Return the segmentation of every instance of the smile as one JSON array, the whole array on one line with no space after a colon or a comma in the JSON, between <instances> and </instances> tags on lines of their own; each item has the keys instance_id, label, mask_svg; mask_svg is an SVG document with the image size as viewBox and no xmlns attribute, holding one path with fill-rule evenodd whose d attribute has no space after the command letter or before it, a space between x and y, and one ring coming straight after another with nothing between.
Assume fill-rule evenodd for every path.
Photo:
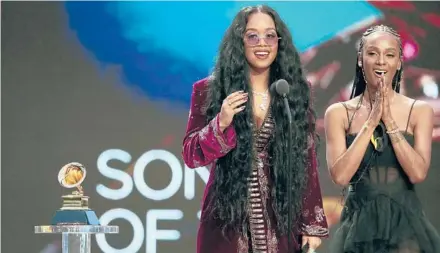
<instances>
[{"instance_id":1,"label":"smile","mask_svg":"<svg viewBox=\"0 0 440 253\"><path fill-rule=\"evenodd\" d=\"M254 53L256 57L260 59L264 59L268 57L269 53L268 51L255 51Z\"/></svg>"}]
</instances>

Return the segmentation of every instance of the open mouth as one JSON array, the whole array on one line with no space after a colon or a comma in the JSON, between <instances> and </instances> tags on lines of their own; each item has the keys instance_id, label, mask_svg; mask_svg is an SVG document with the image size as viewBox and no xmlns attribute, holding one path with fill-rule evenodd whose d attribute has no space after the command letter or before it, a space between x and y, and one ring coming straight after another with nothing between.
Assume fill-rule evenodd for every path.
<instances>
[{"instance_id":1,"label":"open mouth","mask_svg":"<svg viewBox=\"0 0 440 253\"><path fill-rule=\"evenodd\" d=\"M268 57L269 55L269 51L255 51L254 53L256 57L260 59L264 59Z\"/></svg>"},{"instance_id":2,"label":"open mouth","mask_svg":"<svg viewBox=\"0 0 440 253\"><path fill-rule=\"evenodd\" d=\"M380 77L386 74L388 72L384 70L374 70L374 73L379 77Z\"/></svg>"}]
</instances>

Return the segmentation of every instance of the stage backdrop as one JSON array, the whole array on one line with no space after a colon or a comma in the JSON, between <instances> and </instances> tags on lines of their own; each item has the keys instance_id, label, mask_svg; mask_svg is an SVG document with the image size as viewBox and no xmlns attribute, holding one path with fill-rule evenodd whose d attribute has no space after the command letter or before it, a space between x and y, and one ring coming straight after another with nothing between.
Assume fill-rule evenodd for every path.
<instances>
[{"instance_id":1,"label":"stage backdrop","mask_svg":"<svg viewBox=\"0 0 440 253\"><path fill-rule=\"evenodd\" d=\"M236 12L242 7L254 2L1 2L2 70L2 250L9 253L60 253L60 236L33 235L34 225L49 224L53 213L61 206L61 195L69 193L57 183L57 173L65 163L78 161L88 168L84 189L103 224L120 225L119 235L96 236L92 252L193 253L195 248L200 202L209 172L205 167L191 170L184 165L180 154L188 113L192 83L208 75L212 67L220 40ZM440 4L433 2L268 2L278 11L291 30L310 80L315 88L315 105L320 119L318 125L323 141L322 120L325 109L332 103L347 99L354 73L357 43L363 30L369 25L380 23L391 25L402 35L405 63L404 93L409 96L430 102L436 113L435 140L439 140L440 114L439 101L440 61L438 56L440 41ZM427 214L436 228L440 230L438 172L440 168L440 142L434 142L432 164L428 179L417 188ZM321 142L319 150L320 176L326 213L333 230L337 228L340 209L340 189L331 182L325 164L325 143ZM326 252L327 239L319 252Z\"/></svg>"}]
</instances>

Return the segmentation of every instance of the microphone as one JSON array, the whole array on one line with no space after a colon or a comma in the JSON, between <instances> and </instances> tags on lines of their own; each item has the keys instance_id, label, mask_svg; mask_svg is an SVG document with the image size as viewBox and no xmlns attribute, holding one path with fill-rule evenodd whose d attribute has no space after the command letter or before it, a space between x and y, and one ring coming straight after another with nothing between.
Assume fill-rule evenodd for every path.
<instances>
[{"instance_id":1,"label":"microphone","mask_svg":"<svg viewBox=\"0 0 440 253\"><path fill-rule=\"evenodd\" d=\"M292 225L293 227L292 216L292 168L291 170L292 164L291 158L292 150L292 116L290 111L290 107L288 102L287 95L289 92L289 85L287 81L283 79L279 79L272 84L270 88L271 92L279 95L283 99L285 112L288 120L288 127L287 132L288 130L287 147L287 160L286 160L288 171L287 169L288 175L287 181L288 215L288 234L287 232L288 240L288 253L293 252L292 237Z\"/></svg>"},{"instance_id":2,"label":"microphone","mask_svg":"<svg viewBox=\"0 0 440 253\"><path fill-rule=\"evenodd\" d=\"M376 127L374 131L372 136L371 136L370 140L374 147L377 152L382 153L387 146L388 144L388 136L386 132L386 128L383 122L381 120L380 122Z\"/></svg>"},{"instance_id":3,"label":"microphone","mask_svg":"<svg viewBox=\"0 0 440 253\"><path fill-rule=\"evenodd\" d=\"M279 79L272 84L270 88L272 93L276 92L279 95L283 97L287 95L289 91L289 86L286 80L282 79Z\"/></svg>"},{"instance_id":4,"label":"microphone","mask_svg":"<svg viewBox=\"0 0 440 253\"><path fill-rule=\"evenodd\" d=\"M288 102L287 95L289 92L290 87L289 86L288 82L284 79L280 79L276 81L271 85L270 89L272 93L275 93L283 98L285 112L287 116L289 124L289 126L291 125L292 121L292 116L290 112L290 108ZM289 129L291 128L290 126Z\"/></svg>"}]
</instances>

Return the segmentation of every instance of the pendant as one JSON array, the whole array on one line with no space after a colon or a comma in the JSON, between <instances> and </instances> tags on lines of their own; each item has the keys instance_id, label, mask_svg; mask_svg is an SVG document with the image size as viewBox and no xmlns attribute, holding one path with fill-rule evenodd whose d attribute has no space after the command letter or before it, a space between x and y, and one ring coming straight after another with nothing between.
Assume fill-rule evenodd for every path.
<instances>
[{"instance_id":1,"label":"pendant","mask_svg":"<svg viewBox=\"0 0 440 253\"><path fill-rule=\"evenodd\" d=\"M257 92L251 91L256 95L261 96L262 100L261 105L260 103L259 108L263 111L265 111L267 108L267 101L269 96L268 91L267 89L264 93L262 92Z\"/></svg>"},{"instance_id":2,"label":"pendant","mask_svg":"<svg viewBox=\"0 0 440 253\"><path fill-rule=\"evenodd\" d=\"M264 94L262 97L262 102L259 107L261 107L259 108L263 111L265 111L267 107L267 104L268 94Z\"/></svg>"}]
</instances>

